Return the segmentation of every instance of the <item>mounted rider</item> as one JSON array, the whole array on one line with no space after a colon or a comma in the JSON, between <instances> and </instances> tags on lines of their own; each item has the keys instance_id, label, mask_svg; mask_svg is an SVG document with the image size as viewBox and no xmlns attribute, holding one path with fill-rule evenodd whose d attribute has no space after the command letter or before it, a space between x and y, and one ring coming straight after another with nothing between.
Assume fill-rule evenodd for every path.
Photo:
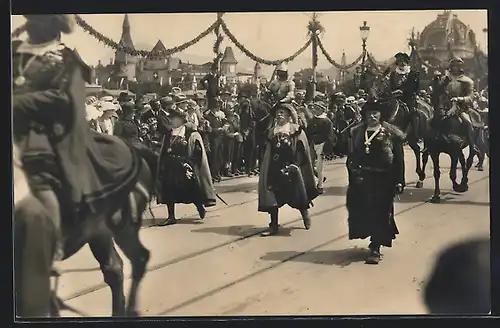
<instances>
[{"instance_id":1,"label":"mounted rider","mask_svg":"<svg viewBox=\"0 0 500 328\"><path fill-rule=\"evenodd\" d=\"M474 134L472 122L468 112L473 104L473 100L474 84L473 80L464 74L463 65L464 63L462 59L458 57L452 57L449 62L448 69L448 73L443 77L437 76L434 81L433 91L439 93L433 98L439 102L437 104L439 108L448 110L451 108L443 108L447 103L456 104L457 113L461 120L462 125L466 132L466 141L469 147L474 148L477 152L477 148L474 141Z\"/></svg>"},{"instance_id":2,"label":"mounted rider","mask_svg":"<svg viewBox=\"0 0 500 328\"><path fill-rule=\"evenodd\" d=\"M14 40L12 44L13 78L13 131L14 139L21 149L23 166L26 172L30 187L34 195L43 205L52 219L59 236L61 231L61 217L78 220L98 211L110 197L130 189L135 182L140 168L140 158L131 148L117 137L98 133L90 129L86 120L85 95L85 81L90 82L90 70L77 53L61 43L61 33L70 34L73 30L75 23L72 15L26 15L27 41ZM55 260L64 259L62 238L58 238Z\"/></svg>"},{"instance_id":3,"label":"mounted rider","mask_svg":"<svg viewBox=\"0 0 500 328\"><path fill-rule=\"evenodd\" d=\"M269 86L269 89L273 97L275 102L286 103L291 103L295 98L295 84L293 80L289 79L288 70L286 63L280 63L276 69L276 73L277 79L271 82Z\"/></svg>"},{"instance_id":4,"label":"mounted rider","mask_svg":"<svg viewBox=\"0 0 500 328\"><path fill-rule=\"evenodd\" d=\"M415 129L417 126L418 114L416 111L416 100L419 89L419 72L413 70L409 64L410 58L407 54L400 52L394 56L396 59L396 68L389 76L389 87L393 95L398 96L401 101L405 106L410 115L411 120L411 124Z\"/></svg>"}]
</instances>

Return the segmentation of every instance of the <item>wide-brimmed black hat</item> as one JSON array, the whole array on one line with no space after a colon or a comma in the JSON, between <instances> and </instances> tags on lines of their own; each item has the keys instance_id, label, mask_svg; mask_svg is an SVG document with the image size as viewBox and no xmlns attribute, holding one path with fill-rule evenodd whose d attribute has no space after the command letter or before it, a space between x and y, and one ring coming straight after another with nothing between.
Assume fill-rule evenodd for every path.
<instances>
[{"instance_id":1,"label":"wide-brimmed black hat","mask_svg":"<svg viewBox=\"0 0 500 328\"><path fill-rule=\"evenodd\" d=\"M74 15L68 14L35 14L33 15L24 15L27 21L36 21L39 23L44 24L51 27L51 28L55 28L61 32L65 34L69 34L73 32L75 25L76 25Z\"/></svg>"},{"instance_id":2,"label":"wide-brimmed black hat","mask_svg":"<svg viewBox=\"0 0 500 328\"><path fill-rule=\"evenodd\" d=\"M368 100L361 108L360 114L364 116L367 113L373 111L377 111L382 112L382 108L380 103L376 100Z\"/></svg>"},{"instance_id":3,"label":"wide-brimmed black hat","mask_svg":"<svg viewBox=\"0 0 500 328\"><path fill-rule=\"evenodd\" d=\"M410 61L410 57L406 53L399 52L393 56L397 59L395 60L401 60L408 63Z\"/></svg>"}]
</instances>

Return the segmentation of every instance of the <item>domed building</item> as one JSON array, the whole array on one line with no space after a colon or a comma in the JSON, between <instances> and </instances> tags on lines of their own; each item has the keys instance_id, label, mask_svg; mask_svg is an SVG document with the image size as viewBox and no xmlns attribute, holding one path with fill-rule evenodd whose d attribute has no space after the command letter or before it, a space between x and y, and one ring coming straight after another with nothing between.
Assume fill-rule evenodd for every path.
<instances>
[{"instance_id":1,"label":"domed building","mask_svg":"<svg viewBox=\"0 0 500 328\"><path fill-rule=\"evenodd\" d=\"M487 57L485 53L479 50L477 43L475 32L470 29L470 27L458 19L457 15L446 9L443 13L439 14L437 18L423 29L423 31L417 35L415 42L418 53L423 62L435 67L445 67L451 56L458 56L464 60L464 69L469 76L475 80L480 88L484 83L484 79L487 74Z\"/></svg>"}]
</instances>

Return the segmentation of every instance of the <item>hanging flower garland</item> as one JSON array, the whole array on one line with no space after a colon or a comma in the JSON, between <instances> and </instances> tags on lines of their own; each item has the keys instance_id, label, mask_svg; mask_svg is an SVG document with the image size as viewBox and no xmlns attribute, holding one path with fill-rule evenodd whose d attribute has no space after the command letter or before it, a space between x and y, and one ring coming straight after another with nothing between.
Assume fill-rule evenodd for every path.
<instances>
[{"instance_id":1,"label":"hanging flower garland","mask_svg":"<svg viewBox=\"0 0 500 328\"><path fill-rule=\"evenodd\" d=\"M221 50L221 45L223 40L223 36L221 32L221 27L222 17L223 13L217 13L217 24L214 29L213 31L216 36L216 39L213 48L213 52L215 56L214 60L214 64L215 64L218 69L220 65L220 63L221 59L222 61L223 54Z\"/></svg>"},{"instance_id":2,"label":"hanging flower garland","mask_svg":"<svg viewBox=\"0 0 500 328\"><path fill-rule=\"evenodd\" d=\"M220 24L218 20L216 21L203 32L193 39L181 45L168 49L165 51L156 51L136 50L129 47L120 44L105 36L101 33L96 30L89 24L79 15L75 15L75 19L77 24L86 32L95 38L100 42L102 42L107 46L125 53L132 56L138 56L145 57L152 56L156 58L165 58L175 53L181 52L197 43L212 32L218 24Z\"/></svg>"},{"instance_id":3,"label":"hanging flower garland","mask_svg":"<svg viewBox=\"0 0 500 328\"><path fill-rule=\"evenodd\" d=\"M256 62L267 65L273 66L278 65L283 62L290 62L306 50L312 42L312 40L310 37L305 44L292 55L284 59L278 60L266 60L255 55L250 51L242 44L241 44L231 32L223 20L221 20L221 26L224 32L235 46L247 56Z\"/></svg>"},{"instance_id":4,"label":"hanging flower garland","mask_svg":"<svg viewBox=\"0 0 500 328\"><path fill-rule=\"evenodd\" d=\"M330 64L331 64L338 69L343 70L348 70L355 66L362 60L364 53L364 52L359 55L353 62L347 65L342 65L336 62L329 54L326 50L320 38L318 38L318 45L324 55Z\"/></svg>"},{"instance_id":5,"label":"hanging flower garland","mask_svg":"<svg viewBox=\"0 0 500 328\"><path fill-rule=\"evenodd\" d=\"M310 37L312 45L312 61L313 67L316 67L318 63L318 54L317 50L318 44L318 35L324 33L325 29L324 28L317 18L318 17L317 13L313 13L312 19L308 22L307 28L308 32L308 36Z\"/></svg>"}]
</instances>

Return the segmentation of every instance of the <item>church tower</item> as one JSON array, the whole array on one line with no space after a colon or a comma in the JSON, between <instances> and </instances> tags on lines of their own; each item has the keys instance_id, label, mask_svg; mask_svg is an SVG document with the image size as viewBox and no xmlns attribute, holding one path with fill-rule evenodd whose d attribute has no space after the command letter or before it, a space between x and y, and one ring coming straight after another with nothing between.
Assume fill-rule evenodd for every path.
<instances>
[{"instance_id":1,"label":"church tower","mask_svg":"<svg viewBox=\"0 0 500 328\"><path fill-rule=\"evenodd\" d=\"M254 83L258 84L260 81L261 74L261 70L262 68L260 63L258 62L257 61L254 67L254 74L253 79L254 77Z\"/></svg>"},{"instance_id":2,"label":"church tower","mask_svg":"<svg viewBox=\"0 0 500 328\"><path fill-rule=\"evenodd\" d=\"M136 72L137 58L118 50L115 53L115 67L116 77L120 79L125 77L125 80L133 81L136 77ZM131 49L135 50L132 40L130 30L130 24L128 14L125 14L122 27L122 33L121 38L119 44L127 47Z\"/></svg>"},{"instance_id":3,"label":"church tower","mask_svg":"<svg viewBox=\"0 0 500 328\"><path fill-rule=\"evenodd\" d=\"M346 75L347 73L345 69L342 68L338 70L336 79L339 84L341 84L345 83L346 79ZM343 51L341 60L341 64L344 68L346 65L347 64L345 51Z\"/></svg>"},{"instance_id":4,"label":"church tower","mask_svg":"<svg viewBox=\"0 0 500 328\"><path fill-rule=\"evenodd\" d=\"M236 59L235 58L232 48L229 46L225 49L223 57L220 64L221 74L221 75L232 78L236 77L236 66L238 63Z\"/></svg>"}]
</instances>

